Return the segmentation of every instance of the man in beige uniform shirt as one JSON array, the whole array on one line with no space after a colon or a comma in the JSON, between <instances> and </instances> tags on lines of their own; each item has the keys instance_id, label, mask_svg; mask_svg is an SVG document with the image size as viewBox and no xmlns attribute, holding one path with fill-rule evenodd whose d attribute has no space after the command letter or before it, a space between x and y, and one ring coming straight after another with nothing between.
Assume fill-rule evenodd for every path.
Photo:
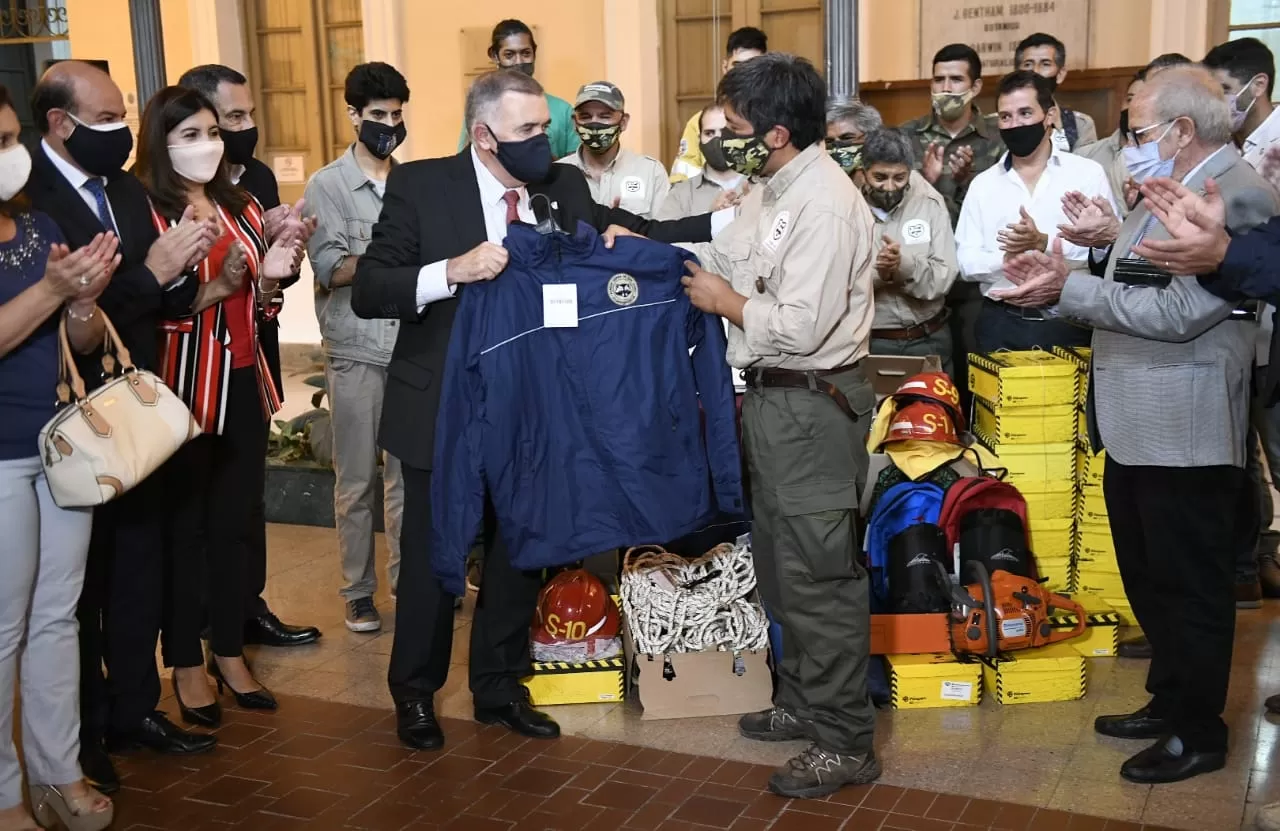
<instances>
[{"instance_id":1,"label":"man in beige uniform shirt","mask_svg":"<svg viewBox=\"0 0 1280 831\"><path fill-rule=\"evenodd\" d=\"M744 716L738 725L745 736L767 742L809 738L814 743L772 775L770 789L789 798L818 798L846 785L872 782L881 772L873 748L874 713L865 684L869 647L869 596L867 574L858 561L856 504L868 461L865 446L874 394L859 364L867 354L872 320L872 216L850 179L824 150L826 86L808 60L774 52L731 69L721 80L718 95L728 123L722 144L730 166L744 175L769 177L743 198L739 217L713 242L696 248L705 270L691 264L685 288L695 306L730 321L728 359L734 367L746 370L747 391L741 413L752 496L752 549L763 603L783 629L773 708Z\"/></svg>"},{"instance_id":2,"label":"man in beige uniform shirt","mask_svg":"<svg viewBox=\"0 0 1280 831\"><path fill-rule=\"evenodd\" d=\"M875 354L917 356L938 355L947 374L952 374L952 340L945 300L958 272L955 241L945 200L923 177L913 171L913 154L910 141L901 131L882 129L869 133L862 146L862 192L877 222L873 237L875 310L870 349Z\"/></svg>"},{"instance_id":3,"label":"man in beige uniform shirt","mask_svg":"<svg viewBox=\"0 0 1280 831\"><path fill-rule=\"evenodd\" d=\"M699 117L699 151L704 161L701 172L673 184L656 216L657 220L674 220L716 211L736 204L749 185L747 178L728 167L721 144L725 121L723 109L714 103L704 108Z\"/></svg>"},{"instance_id":4,"label":"man in beige uniform shirt","mask_svg":"<svg viewBox=\"0 0 1280 831\"><path fill-rule=\"evenodd\" d=\"M598 203L610 207L618 207L648 219L654 218L666 196L670 185L666 168L656 159L636 153L622 146L621 137L629 125L629 115L625 110L625 99L620 89L609 81L599 81L584 85L577 95L574 112L574 125L582 144L577 152L558 161L581 168L587 178L593 199Z\"/></svg>"}]
</instances>

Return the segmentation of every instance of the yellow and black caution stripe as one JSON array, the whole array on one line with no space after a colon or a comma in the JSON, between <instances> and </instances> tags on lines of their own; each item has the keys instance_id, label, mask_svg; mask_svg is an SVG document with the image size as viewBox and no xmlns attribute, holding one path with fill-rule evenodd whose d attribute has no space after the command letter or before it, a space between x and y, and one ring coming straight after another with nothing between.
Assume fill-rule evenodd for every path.
<instances>
[{"instance_id":1,"label":"yellow and black caution stripe","mask_svg":"<svg viewBox=\"0 0 1280 831\"><path fill-rule=\"evenodd\" d=\"M577 663L561 662L536 662L532 664L534 674L544 674L548 675L578 673L597 671L621 671L624 667L624 660L622 656L600 660L594 660Z\"/></svg>"},{"instance_id":2,"label":"yellow and black caution stripe","mask_svg":"<svg viewBox=\"0 0 1280 831\"><path fill-rule=\"evenodd\" d=\"M1120 626L1120 615L1114 612L1103 612L1101 613L1086 613L1086 626ZM1053 629L1069 629L1075 627L1078 618L1073 614L1065 614L1049 617L1049 623Z\"/></svg>"}]
</instances>

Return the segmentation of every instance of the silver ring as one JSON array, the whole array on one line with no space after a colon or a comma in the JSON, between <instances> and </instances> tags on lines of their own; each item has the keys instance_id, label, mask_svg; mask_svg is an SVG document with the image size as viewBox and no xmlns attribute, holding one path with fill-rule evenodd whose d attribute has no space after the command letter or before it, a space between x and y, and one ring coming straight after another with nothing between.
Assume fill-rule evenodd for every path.
<instances>
[{"instance_id":1,"label":"silver ring","mask_svg":"<svg viewBox=\"0 0 1280 831\"><path fill-rule=\"evenodd\" d=\"M86 287L91 284L92 278L88 275L82 275L79 279L79 284Z\"/></svg>"}]
</instances>

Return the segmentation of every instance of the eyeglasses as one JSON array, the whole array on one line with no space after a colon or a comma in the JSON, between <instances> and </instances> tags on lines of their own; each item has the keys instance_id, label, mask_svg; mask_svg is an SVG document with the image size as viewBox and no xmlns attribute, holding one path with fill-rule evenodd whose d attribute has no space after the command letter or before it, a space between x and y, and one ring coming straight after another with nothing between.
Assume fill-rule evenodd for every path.
<instances>
[{"instance_id":1,"label":"eyeglasses","mask_svg":"<svg viewBox=\"0 0 1280 831\"><path fill-rule=\"evenodd\" d=\"M1174 118L1145 127L1136 129L1131 129L1125 136L1134 147L1143 144L1140 137L1149 133L1162 126L1169 125L1178 119Z\"/></svg>"}]
</instances>

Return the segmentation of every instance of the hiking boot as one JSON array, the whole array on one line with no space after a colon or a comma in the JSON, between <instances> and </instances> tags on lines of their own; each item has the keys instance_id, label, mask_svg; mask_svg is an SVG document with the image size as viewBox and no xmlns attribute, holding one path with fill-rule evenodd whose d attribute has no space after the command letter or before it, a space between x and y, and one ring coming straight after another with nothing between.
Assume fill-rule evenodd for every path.
<instances>
[{"instance_id":1,"label":"hiking boot","mask_svg":"<svg viewBox=\"0 0 1280 831\"><path fill-rule=\"evenodd\" d=\"M744 715L739 720L740 734L749 739L760 741L775 742L798 740L807 738L807 733L803 725L792 712L782 707L775 707L766 710Z\"/></svg>"},{"instance_id":2,"label":"hiking boot","mask_svg":"<svg viewBox=\"0 0 1280 831\"><path fill-rule=\"evenodd\" d=\"M881 766L873 751L857 755L840 755L823 750L815 744L777 770L769 780L768 787L774 793L788 798L815 799L831 794L848 785L870 784L881 776Z\"/></svg>"},{"instance_id":3,"label":"hiking boot","mask_svg":"<svg viewBox=\"0 0 1280 831\"><path fill-rule=\"evenodd\" d=\"M1262 607L1263 592L1259 580L1248 583L1236 583L1235 588L1235 603L1237 609L1258 609Z\"/></svg>"},{"instance_id":4,"label":"hiking boot","mask_svg":"<svg viewBox=\"0 0 1280 831\"><path fill-rule=\"evenodd\" d=\"M1263 596L1269 598L1280 598L1280 560L1275 552L1269 552L1258 555L1258 568Z\"/></svg>"},{"instance_id":5,"label":"hiking boot","mask_svg":"<svg viewBox=\"0 0 1280 831\"><path fill-rule=\"evenodd\" d=\"M380 630L382 623L381 618L371 597L363 597L349 601L346 605L345 623L349 631L360 633L376 632Z\"/></svg>"}]
</instances>

